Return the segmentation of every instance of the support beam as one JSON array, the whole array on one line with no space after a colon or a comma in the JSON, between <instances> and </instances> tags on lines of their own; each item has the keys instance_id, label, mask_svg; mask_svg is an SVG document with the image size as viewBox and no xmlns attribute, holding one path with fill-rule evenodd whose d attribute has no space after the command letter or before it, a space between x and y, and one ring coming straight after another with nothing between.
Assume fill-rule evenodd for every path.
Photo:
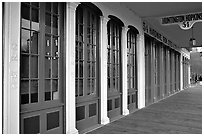
<instances>
[{"instance_id":1,"label":"support beam","mask_svg":"<svg viewBox=\"0 0 204 136\"><path fill-rule=\"evenodd\" d=\"M20 80L20 12L21 6L20 8L20 3L14 2L6 2L4 6L4 12L3 27L4 25L3 32L3 36L4 34L3 41L3 50L4 54L3 67L4 72L3 79L3 129L3 133L6 134L19 134L20 132L20 112L20 105L19 100L20 88L19 90L20 83L19 78Z\"/></svg>"},{"instance_id":2,"label":"support beam","mask_svg":"<svg viewBox=\"0 0 204 136\"><path fill-rule=\"evenodd\" d=\"M138 84L138 108L140 109L144 107L145 107L145 54L144 56L145 52L145 48L144 37L144 32L143 34L139 34L137 38L137 59L138 65L137 63L138 68L136 69L138 69L137 73L138 77L138 82L137 80Z\"/></svg>"},{"instance_id":3,"label":"support beam","mask_svg":"<svg viewBox=\"0 0 204 136\"><path fill-rule=\"evenodd\" d=\"M101 94L100 99L101 99L100 114L100 123L104 125L109 123L110 121L108 117L107 110L107 47L108 43L107 36L107 24L109 20L110 19L103 17L105 16L101 16L100 19L100 50L99 48L100 54L100 83L101 81L100 90Z\"/></svg>"},{"instance_id":4,"label":"support beam","mask_svg":"<svg viewBox=\"0 0 204 136\"><path fill-rule=\"evenodd\" d=\"M129 114L128 105L127 100L128 102L128 97L127 82L127 35L128 27L124 26L122 29L122 47L121 45L122 49L122 115L127 115Z\"/></svg>"},{"instance_id":5,"label":"support beam","mask_svg":"<svg viewBox=\"0 0 204 136\"><path fill-rule=\"evenodd\" d=\"M180 57L180 90L183 90L183 71L184 73L183 68L183 64L184 66L183 61L183 56L181 52Z\"/></svg>"},{"instance_id":6,"label":"support beam","mask_svg":"<svg viewBox=\"0 0 204 136\"><path fill-rule=\"evenodd\" d=\"M66 2L66 109L65 115L66 113L66 133L71 134L77 134L78 132L78 130L76 128L76 113L75 94L75 28L76 20L75 16L76 8L77 7L79 3L72 2L68 2L67 4Z\"/></svg>"}]
</instances>

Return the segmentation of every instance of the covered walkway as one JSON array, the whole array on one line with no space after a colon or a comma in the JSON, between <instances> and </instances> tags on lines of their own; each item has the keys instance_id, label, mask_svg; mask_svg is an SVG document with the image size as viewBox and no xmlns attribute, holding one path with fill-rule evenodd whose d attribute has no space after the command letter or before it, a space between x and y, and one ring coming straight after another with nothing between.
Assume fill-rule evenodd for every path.
<instances>
[{"instance_id":1,"label":"covered walkway","mask_svg":"<svg viewBox=\"0 0 204 136\"><path fill-rule=\"evenodd\" d=\"M133 113L129 115L111 123L104 126L88 133L92 134L123 134L149 134L147 133L156 134L173 134L177 133L182 134L202 134L202 86L198 84L198 85L192 87L188 89L182 91L166 99L160 101L147 107Z\"/></svg>"}]
</instances>

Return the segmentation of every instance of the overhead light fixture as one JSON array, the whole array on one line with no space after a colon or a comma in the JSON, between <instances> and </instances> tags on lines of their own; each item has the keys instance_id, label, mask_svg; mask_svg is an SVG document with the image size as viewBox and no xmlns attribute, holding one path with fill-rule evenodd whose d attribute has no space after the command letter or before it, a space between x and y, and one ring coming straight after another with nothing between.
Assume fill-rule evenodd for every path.
<instances>
[{"instance_id":1,"label":"overhead light fixture","mask_svg":"<svg viewBox=\"0 0 204 136\"><path fill-rule=\"evenodd\" d=\"M193 35L193 26L192 28L192 38L190 38L189 43L190 46L195 46L196 44L196 40Z\"/></svg>"}]
</instances>

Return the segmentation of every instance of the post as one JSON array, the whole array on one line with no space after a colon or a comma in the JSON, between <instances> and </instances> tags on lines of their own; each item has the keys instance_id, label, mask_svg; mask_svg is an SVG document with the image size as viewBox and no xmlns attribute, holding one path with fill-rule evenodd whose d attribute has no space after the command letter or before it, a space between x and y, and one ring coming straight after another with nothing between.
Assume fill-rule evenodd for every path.
<instances>
[{"instance_id":1,"label":"post","mask_svg":"<svg viewBox=\"0 0 204 136\"><path fill-rule=\"evenodd\" d=\"M3 69L4 73L3 78L3 133L6 134L19 134L20 132L20 104L19 99L20 91L19 87L20 83L20 34L20 3L14 2L6 2L4 6L3 33L3 50L4 54L3 59Z\"/></svg>"},{"instance_id":2,"label":"post","mask_svg":"<svg viewBox=\"0 0 204 136\"><path fill-rule=\"evenodd\" d=\"M127 100L128 98L127 82L127 35L128 27L124 26L122 29L122 47L121 45L122 49L122 115L128 115L129 113Z\"/></svg>"},{"instance_id":3,"label":"post","mask_svg":"<svg viewBox=\"0 0 204 136\"><path fill-rule=\"evenodd\" d=\"M72 2L68 2L67 4L66 2L66 114L66 133L71 134L77 134L78 132L78 130L76 128L76 113L75 94L75 28L76 20L75 15L76 7L77 7L79 3Z\"/></svg>"},{"instance_id":4,"label":"post","mask_svg":"<svg viewBox=\"0 0 204 136\"><path fill-rule=\"evenodd\" d=\"M101 103L100 109L101 107L100 113L101 111L100 123L104 125L109 123L110 121L107 114L107 43L108 45L107 36L107 23L109 20L110 19L103 17L105 16L101 16L100 19L100 50L99 48L100 54L100 76L100 82L104 84L102 85L101 83L100 88L101 95L100 96L101 102L100 105Z\"/></svg>"},{"instance_id":5,"label":"post","mask_svg":"<svg viewBox=\"0 0 204 136\"><path fill-rule=\"evenodd\" d=\"M180 57L180 90L183 90L183 64L184 66L183 61L183 56L181 52Z\"/></svg>"},{"instance_id":6,"label":"post","mask_svg":"<svg viewBox=\"0 0 204 136\"><path fill-rule=\"evenodd\" d=\"M137 80L138 84L138 108L140 109L144 107L145 107L145 54L144 56L145 52L145 48L144 37L144 32L143 34L139 34L137 40L137 45L139 46L136 46L137 50L137 59L138 65L137 63L138 68L136 69L138 69L137 73L138 77L138 82Z\"/></svg>"}]
</instances>

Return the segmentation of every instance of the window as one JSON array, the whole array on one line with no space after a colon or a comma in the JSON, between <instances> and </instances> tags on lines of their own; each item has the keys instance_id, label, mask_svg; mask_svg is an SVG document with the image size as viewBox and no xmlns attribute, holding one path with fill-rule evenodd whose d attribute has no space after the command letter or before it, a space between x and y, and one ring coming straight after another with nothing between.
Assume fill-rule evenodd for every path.
<instances>
[{"instance_id":1,"label":"window","mask_svg":"<svg viewBox=\"0 0 204 136\"><path fill-rule=\"evenodd\" d=\"M107 55L107 69L108 75L107 73L108 89L110 91L119 91L120 89L121 71L120 73L121 67L121 32L122 28L115 20L112 19L108 22L107 26L108 32L108 38Z\"/></svg>"},{"instance_id":2,"label":"window","mask_svg":"<svg viewBox=\"0 0 204 136\"><path fill-rule=\"evenodd\" d=\"M21 129L21 133L43 133L54 128L56 129L54 131L62 132L62 124L56 122L63 119L62 112L61 110L58 114L48 114L46 119L45 112L54 108L59 109L63 107L63 90L64 85L63 76L65 71L64 67L64 50L64 17L64 3L47 3L25 2L21 2L21 24L20 55L20 103ZM46 130L46 120L49 124ZM31 119L30 117L32 113L33 117Z\"/></svg>"},{"instance_id":3,"label":"window","mask_svg":"<svg viewBox=\"0 0 204 136\"><path fill-rule=\"evenodd\" d=\"M97 58L98 40L99 18L96 13L87 8L86 9L84 5L80 5L77 9L76 14L76 45L75 62L76 66L75 67L75 93L76 97L96 95L96 87L97 67Z\"/></svg>"},{"instance_id":4,"label":"window","mask_svg":"<svg viewBox=\"0 0 204 136\"><path fill-rule=\"evenodd\" d=\"M27 4L29 3L22 3L21 8L21 51L20 60L21 58L20 67L20 75L21 79L20 88L20 94L21 102L19 103L24 104L35 103L39 102L39 56L40 58L39 49L39 42L38 42L40 30L39 32L39 5L38 3Z\"/></svg>"},{"instance_id":5,"label":"window","mask_svg":"<svg viewBox=\"0 0 204 136\"><path fill-rule=\"evenodd\" d=\"M137 89L137 82L136 84L137 76L137 69L136 50L137 36L137 32L133 29L130 28L130 29L127 34L127 83L128 81L127 85L128 89L135 88L133 89Z\"/></svg>"},{"instance_id":6,"label":"window","mask_svg":"<svg viewBox=\"0 0 204 136\"><path fill-rule=\"evenodd\" d=\"M99 73L98 63L99 63L98 59L99 49L99 29L100 17L103 13L94 4L86 2L82 2L76 9L76 33L75 56L75 86L76 108L76 128L80 131L86 129L95 125L99 123L99 105L100 101L98 85Z\"/></svg>"}]
</instances>

